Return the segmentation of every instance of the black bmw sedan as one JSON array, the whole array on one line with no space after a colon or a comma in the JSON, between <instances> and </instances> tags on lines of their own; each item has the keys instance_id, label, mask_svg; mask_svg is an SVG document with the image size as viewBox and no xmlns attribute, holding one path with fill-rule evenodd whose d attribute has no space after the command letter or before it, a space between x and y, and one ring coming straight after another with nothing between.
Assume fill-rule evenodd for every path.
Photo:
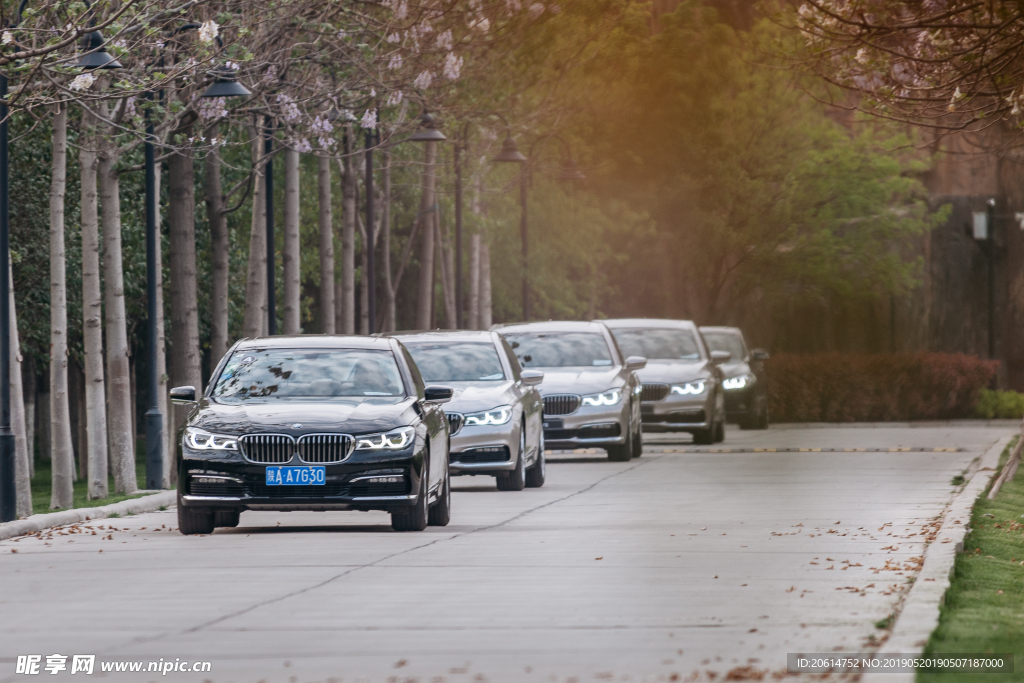
<instances>
[{"instance_id":1,"label":"black bmw sedan","mask_svg":"<svg viewBox=\"0 0 1024 683\"><path fill-rule=\"evenodd\" d=\"M210 534L215 527L237 526L242 510L380 510L389 512L395 531L419 531L430 525L447 526L451 510L448 466L449 424L440 405L451 398L451 388L425 385L413 360L399 341L387 338L332 336L277 336L239 341L224 355L202 397L190 386L172 389L171 400L193 406L178 439L178 522L182 534Z\"/></svg>"}]
</instances>

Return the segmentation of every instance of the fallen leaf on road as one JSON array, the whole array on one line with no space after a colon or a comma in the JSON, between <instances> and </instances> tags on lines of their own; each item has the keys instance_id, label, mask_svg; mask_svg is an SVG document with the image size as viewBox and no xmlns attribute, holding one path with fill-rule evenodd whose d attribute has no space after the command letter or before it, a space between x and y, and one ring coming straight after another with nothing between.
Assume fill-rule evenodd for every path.
<instances>
[{"instance_id":1,"label":"fallen leaf on road","mask_svg":"<svg viewBox=\"0 0 1024 683\"><path fill-rule=\"evenodd\" d=\"M599 557L596 557L595 560L603 560L603 556Z\"/></svg>"},{"instance_id":2,"label":"fallen leaf on road","mask_svg":"<svg viewBox=\"0 0 1024 683\"><path fill-rule=\"evenodd\" d=\"M796 590L795 587L796 586L790 586L792 587L785 592L790 593Z\"/></svg>"}]
</instances>

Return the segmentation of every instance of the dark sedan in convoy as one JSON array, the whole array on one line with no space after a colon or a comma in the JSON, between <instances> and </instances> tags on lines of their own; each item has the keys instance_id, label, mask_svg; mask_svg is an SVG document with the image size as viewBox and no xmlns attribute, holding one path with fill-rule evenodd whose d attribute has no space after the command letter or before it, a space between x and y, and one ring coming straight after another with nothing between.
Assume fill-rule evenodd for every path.
<instances>
[{"instance_id":1,"label":"dark sedan in convoy","mask_svg":"<svg viewBox=\"0 0 1024 683\"><path fill-rule=\"evenodd\" d=\"M624 357L606 326L595 322L543 322L502 326L495 328L510 345L523 368L544 370L544 379L540 389L544 404L544 439L547 448L562 449L596 447L605 449L611 461L627 461L642 454L642 427L640 417L640 382L635 374L647 363L643 357Z\"/></svg>"},{"instance_id":2,"label":"dark sedan in convoy","mask_svg":"<svg viewBox=\"0 0 1024 683\"><path fill-rule=\"evenodd\" d=\"M171 400L193 406L178 438L178 522L182 534L210 534L216 526L235 527L243 510L381 510L389 512L395 531L419 531L429 525L446 526L450 516L448 457L449 426L441 405L452 397L450 387L425 386L414 361L398 340L387 338L332 336L277 336L238 341L222 359L202 397L190 386L171 389Z\"/></svg>"},{"instance_id":3,"label":"dark sedan in convoy","mask_svg":"<svg viewBox=\"0 0 1024 683\"><path fill-rule=\"evenodd\" d=\"M763 349L749 350L740 328L702 326L700 330L709 346L714 350L728 352L731 359L720 366L724 374L725 404L730 422L737 422L742 429L767 429L769 424L767 389L767 379L763 363L770 355Z\"/></svg>"},{"instance_id":4,"label":"dark sedan in convoy","mask_svg":"<svg viewBox=\"0 0 1024 683\"><path fill-rule=\"evenodd\" d=\"M637 373L644 385L641 394L644 431L651 432L690 432L695 443L705 445L723 441L725 436L726 409L721 380L722 374L717 366L728 359L727 354L715 354L707 348L695 325L689 321L654 319L616 319L603 321L611 330L624 354L647 357L647 366Z\"/></svg>"},{"instance_id":5,"label":"dark sedan in convoy","mask_svg":"<svg viewBox=\"0 0 1024 683\"><path fill-rule=\"evenodd\" d=\"M408 348L426 382L443 384L454 389L453 399L444 406L451 430L450 469L452 475L495 475L498 490L518 491L526 487L542 487L546 474L543 429L543 405L536 386L542 382L545 373L537 370L522 370L511 348L495 331L437 331L394 335Z\"/></svg>"}]
</instances>

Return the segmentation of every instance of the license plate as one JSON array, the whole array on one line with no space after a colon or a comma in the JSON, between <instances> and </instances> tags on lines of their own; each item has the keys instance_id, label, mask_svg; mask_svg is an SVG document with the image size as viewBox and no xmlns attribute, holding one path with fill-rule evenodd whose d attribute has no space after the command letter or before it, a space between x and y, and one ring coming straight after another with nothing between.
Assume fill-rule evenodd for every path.
<instances>
[{"instance_id":1,"label":"license plate","mask_svg":"<svg viewBox=\"0 0 1024 683\"><path fill-rule=\"evenodd\" d=\"M562 419L552 419L544 419L543 424L543 429L562 429L564 422Z\"/></svg>"},{"instance_id":2,"label":"license plate","mask_svg":"<svg viewBox=\"0 0 1024 683\"><path fill-rule=\"evenodd\" d=\"M324 485L326 478L325 466L277 466L266 468L266 485L271 486L304 485Z\"/></svg>"}]
</instances>

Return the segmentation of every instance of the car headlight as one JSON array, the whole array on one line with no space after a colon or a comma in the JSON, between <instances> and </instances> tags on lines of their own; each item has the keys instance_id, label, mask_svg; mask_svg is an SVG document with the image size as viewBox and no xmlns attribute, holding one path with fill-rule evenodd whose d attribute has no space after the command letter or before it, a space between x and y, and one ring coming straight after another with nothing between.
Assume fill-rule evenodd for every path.
<instances>
[{"instance_id":1,"label":"car headlight","mask_svg":"<svg viewBox=\"0 0 1024 683\"><path fill-rule=\"evenodd\" d=\"M415 434L415 428L406 426L383 433L373 434L360 436L356 438L356 450L399 450L404 449L407 445L413 441Z\"/></svg>"},{"instance_id":2,"label":"car headlight","mask_svg":"<svg viewBox=\"0 0 1024 683\"><path fill-rule=\"evenodd\" d=\"M184 441L188 447L197 450L225 450L234 451L238 450L237 437L210 433L198 428L192 427L188 427L185 431Z\"/></svg>"},{"instance_id":3,"label":"car headlight","mask_svg":"<svg viewBox=\"0 0 1024 683\"><path fill-rule=\"evenodd\" d=\"M745 374L734 377L725 379L723 382L724 389L729 390L735 390L742 389L753 383L755 378L748 374Z\"/></svg>"},{"instance_id":4,"label":"car headlight","mask_svg":"<svg viewBox=\"0 0 1024 683\"><path fill-rule=\"evenodd\" d=\"M511 406L503 406L486 411L465 415L465 426L500 425L509 422L512 416L512 410Z\"/></svg>"},{"instance_id":5,"label":"car headlight","mask_svg":"<svg viewBox=\"0 0 1024 683\"><path fill-rule=\"evenodd\" d=\"M706 381L704 380L695 380L695 381L684 383L680 385L673 385L671 388L671 393L682 395L699 395L704 393Z\"/></svg>"},{"instance_id":6,"label":"car headlight","mask_svg":"<svg viewBox=\"0 0 1024 683\"><path fill-rule=\"evenodd\" d=\"M582 398L583 405L596 406L607 406L614 405L620 402L622 394L620 389L614 388L599 394L589 395Z\"/></svg>"}]
</instances>

